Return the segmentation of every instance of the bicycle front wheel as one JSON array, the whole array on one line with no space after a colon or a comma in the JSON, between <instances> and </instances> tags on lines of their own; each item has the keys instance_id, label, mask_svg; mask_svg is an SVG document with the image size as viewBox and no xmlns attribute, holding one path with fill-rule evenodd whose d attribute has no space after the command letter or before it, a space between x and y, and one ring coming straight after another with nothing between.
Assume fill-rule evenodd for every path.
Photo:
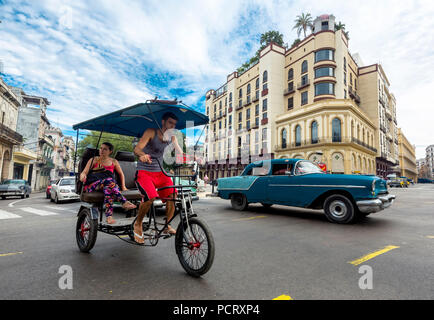
<instances>
[{"instance_id":1,"label":"bicycle front wheel","mask_svg":"<svg viewBox=\"0 0 434 320\"><path fill-rule=\"evenodd\" d=\"M175 240L175 248L180 262L185 271L190 275L195 277L199 277L209 271L213 263L215 251L214 239L210 230L206 223L200 219L193 217L188 220L188 224L181 221L177 229Z\"/></svg>"}]
</instances>

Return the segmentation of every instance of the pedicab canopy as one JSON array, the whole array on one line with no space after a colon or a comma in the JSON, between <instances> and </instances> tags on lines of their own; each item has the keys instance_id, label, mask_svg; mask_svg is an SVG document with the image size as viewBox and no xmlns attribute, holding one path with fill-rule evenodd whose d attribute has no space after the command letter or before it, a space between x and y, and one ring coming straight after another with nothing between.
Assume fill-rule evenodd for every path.
<instances>
[{"instance_id":1,"label":"pedicab canopy","mask_svg":"<svg viewBox=\"0 0 434 320\"><path fill-rule=\"evenodd\" d=\"M176 101L166 100L152 100L141 103L97 117L77 124L73 125L73 130L81 129L97 131L101 131L128 136L141 137L146 129L151 128L156 128L161 127L162 116L167 112L171 112L177 116L178 120L176 129L181 130L186 128L188 124L187 121L192 122L194 127L207 124L209 120L208 116L197 111Z\"/></svg>"}]
</instances>

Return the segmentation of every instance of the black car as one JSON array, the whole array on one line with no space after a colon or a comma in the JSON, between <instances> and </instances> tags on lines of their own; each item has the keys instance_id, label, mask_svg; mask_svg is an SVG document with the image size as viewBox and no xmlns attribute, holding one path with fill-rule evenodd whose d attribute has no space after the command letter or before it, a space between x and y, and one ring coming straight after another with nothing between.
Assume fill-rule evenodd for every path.
<instances>
[{"instance_id":1,"label":"black car","mask_svg":"<svg viewBox=\"0 0 434 320\"><path fill-rule=\"evenodd\" d=\"M2 199L4 199L9 196L18 196L22 198L26 197L28 198L31 192L31 187L28 182L28 181L21 179L10 179L3 181L3 182L0 186L0 195Z\"/></svg>"}]
</instances>

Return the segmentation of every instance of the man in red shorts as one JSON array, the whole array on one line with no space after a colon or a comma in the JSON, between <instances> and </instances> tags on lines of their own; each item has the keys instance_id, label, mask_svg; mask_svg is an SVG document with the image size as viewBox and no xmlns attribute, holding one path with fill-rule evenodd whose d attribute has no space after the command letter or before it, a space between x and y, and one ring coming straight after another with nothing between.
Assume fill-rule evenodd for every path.
<instances>
[{"instance_id":1,"label":"man in red shorts","mask_svg":"<svg viewBox=\"0 0 434 320\"><path fill-rule=\"evenodd\" d=\"M183 153L175 137L167 138L168 130L175 128L178 120L175 114L168 112L162 116L162 125L161 130L152 128L146 130L133 151L138 157L136 177L136 184L142 195L142 200L134 227L134 233L135 241L139 243L144 243L144 239L142 227L143 220L150 208L153 202L157 197L162 198L172 197L176 190L172 188L165 189L157 192L155 189L173 185L171 178L165 175L162 171L156 159L157 159L163 167L163 156L165 148L172 144L175 148L176 152ZM175 210L175 206L173 201L166 201L166 217L168 222L172 218ZM176 230L169 225L164 233L175 234Z\"/></svg>"}]
</instances>

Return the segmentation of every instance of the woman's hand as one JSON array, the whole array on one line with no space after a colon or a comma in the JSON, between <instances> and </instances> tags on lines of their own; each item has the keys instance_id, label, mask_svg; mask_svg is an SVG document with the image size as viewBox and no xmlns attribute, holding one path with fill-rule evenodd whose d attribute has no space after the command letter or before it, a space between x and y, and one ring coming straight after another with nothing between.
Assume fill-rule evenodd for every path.
<instances>
[{"instance_id":1,"label":"woman's hand","mask_svg":"<svg viewBox=\"0 0 434 320\"><path fill-rule=\"evenodd\" d=\"M80 181L84 183L86 182L87 176L85 173L81 173L80 176Z\"/></svg>"}]
</instances>

